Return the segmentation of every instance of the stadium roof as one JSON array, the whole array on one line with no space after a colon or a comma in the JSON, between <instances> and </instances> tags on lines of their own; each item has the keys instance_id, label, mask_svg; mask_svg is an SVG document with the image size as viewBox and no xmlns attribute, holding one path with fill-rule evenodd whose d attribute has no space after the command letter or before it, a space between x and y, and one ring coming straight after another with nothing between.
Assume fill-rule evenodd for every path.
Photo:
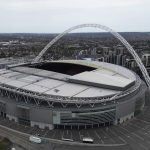
<instances>
[{"instance_id":1,"label":"stadium roof","mask_svg":"<svg viewBox=\"0 0 150 150\"><path fill-rule=\"evenodd\" d=\"M83 84L88 85L95 86L103 88L118 90L123 90L130 86L130 85L134 83L134 80L130 79L128 79L122 76L118 76L118 74L112 74L104 72L102 74L102 72L98 70L99 71L89 72L83 72L79 74L69 77L68 79L70 82Z\"/></svg>"},{"instance_id":2,"label":"stadium roof","mask_svg":"<svg viewBox=\"0 0 150 150\"><path fill-rule=\"evenodd\" d=\"M78 64L94 66L96 68L92 71L84 71L84 72L73 75L69 75L56 72L52 71L42 70L44 69L31 68L28 66L22 66L8 67L8 69L4 69L0 71L0 82L12 87L17 88L23 89L29 91L31 91L48 95L64 96L73 97L99 97L108 96L116 94L129 87L135 82L136 78L134 74L129 70L125 68L119 66L106 63L95 62L79 61L59 61L59 63L61 63L65 62Z\"/></svg>"}]
</instances>

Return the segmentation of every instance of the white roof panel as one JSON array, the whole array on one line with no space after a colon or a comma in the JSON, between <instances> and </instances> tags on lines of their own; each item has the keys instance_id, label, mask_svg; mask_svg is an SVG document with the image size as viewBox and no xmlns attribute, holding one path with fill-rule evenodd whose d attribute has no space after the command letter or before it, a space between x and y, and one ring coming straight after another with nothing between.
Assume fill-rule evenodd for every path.
<instances>
[{"instance_id":1,"label":"white roof panel","mask_svg":"<svg viewBox=\"0 0 150 150\"><path fill-rule=\"evenodd\" d=\"M41 76L45 76L46 78L46 76L50 77L54 75L55 73L56 75L56 72L44 70L42 70L36 74L40 76L41 74Z\"/></svg>"},{"instance_id":2,"label":"white roof panel","mask_svg":"<svg viewBox=\"0 0 150 150\"><path fill-rule=\"evenodd\" d=\"M20 75L20 73L12 71L5 74L0 75L7 78L15 77L14 76Z\"/></svg>"},{"instance_id":3,"label":"white roof panel","mask_svg":"<svg viewBox=\"0 0 150 150\"><path fill-rule=\"evenodd\" d=\"M69 75L68 75L56 72L43 70L39 72L38 71L37 75L50 78L57 79L66 79L64 78L71 76Z\"/></svg>"},{"instance_id":4,"label":"white roof panel","mask_svg":"<svg viewBox=\"0 0 150 150\"><path fill-rule=\"evenodd\" d=\"M65 78L70 77L70 75L63 74L59 73L57 73L53 75L52 78L57 79L67 79Z\"/></svg>"},{"instance_id":5,"label":"white roof panel","mask_svg":"<svg viewBox=\"0 0 150 150\"><path fill-rule=\"evenodd\" d=\"M71 82L78 83L82 83L88 85L96 86L106 88L116 89L118 90L120 88L124 88L129 85L133 83L134 81L135 80L125 78L125 77L109 75L110 74L103 74L99 72L82 72L82 73L72 76L68 78Z\"/></svg>"},{"instance_id":6,"label":"white roof panel","mask_svg":"<svg viewBox=\"0 0 150 150\"><path fill-rule=\"evenodd\" d=\"M12 80L12 81L5 83L5 84L18 88L20 88L24 86L28 85L28 83L19 81L17 80Z\"/></svg>"},{"instance_id":7,"label":"white roof panel","mask_svg":"<svg viewBox=\"0 0 150 150\"><path fill-rule=\"evenodd\" d=\"M42 70L34 68L24 67L17 67L19 66L12 68L10 69L15 71L22 72L30 74L28 73L32 74L37 73Z\"/></svg>"},{"instance_id":8,"label":"white roof panel","mask_svg":"<svg viewBox=\"0 0 150 150\"><path fill-rule=\"evenodd\" d=\"M12 80L12 79L7 78L0 76L0 83L6 83Z\"/></svg>"},{"instance_id":9,"label":"white roof panel","mask_svg":"<svg viewBox=\"0 0 150 150\"><path fill-rule=\"evenodd\" d=\"M18 80L29 83L38 82L44 78L36 76L30 75L19 79Z\"/></svg>"},{"instance_id":10,"label":"white roof panel","mask_svg":"<svg viewBox=\"0 0 150 150\"><path fill-rule=\"evenodd\" d=\"M111 90L99 88L95 88L94 87L90 88L74 96L77 97L93 97L104 96L108 96L116 94L120 92L120 91Z\"/></svg>"},{"instance_id":11,"label":"white roof panel","mask_svg":"<svg viewBox=\"0 0 150 150\"><path fill-rule=\"evenodd\" d=\"M44 87L33 84L32 84L25 86L21 89L29 90L30 91L42 93L48 91L49 89Z\"/></svg>"},{"instance_id":12,"label":"white roof panel","mask_svg":"<svg viewBox=\"0 0 150 150\"><path fill-rule=\"evenodd\" d=\"M1 69L0 70L0 75L5 74L13 71L10 70L2 69Z\"/></svg>"},{"instance_id":13,"label":"white roof panel","mask_svg":"<svg viewBox=\"0 0 150 150\"><path fill-rule=\"evenodd\" d=\"M38 82L34 83L35 84L41 86L46 87L50 89L56 87L60 85L65 84L65 82L57 80L49 79L46 79L42 80Z\"/></svg>"},{"instance_id":14,"label":"white roof panel","mask_svg":"<svg viewBox=\"0 0 150 150\"><path fill-rule=\"evenodd\" d=\"M110 70L102 68L98 69L97 69L92 72L96 72L104 74L111 75L111 76L117 73Z\"/></svg>"},{"instance_id":15,"label":"white roof panel","mask_svg":"<svg viewBox=\"0 0 150 150\"><path fill-rule=\"evenodd\" d=\"M76 84L71 83L67 83L63 85L53 89L46 92L44 93L54 95L69 96L73 96L87 89L88 88L90 88L88 86Z\"/></svg>"}]
</instances>

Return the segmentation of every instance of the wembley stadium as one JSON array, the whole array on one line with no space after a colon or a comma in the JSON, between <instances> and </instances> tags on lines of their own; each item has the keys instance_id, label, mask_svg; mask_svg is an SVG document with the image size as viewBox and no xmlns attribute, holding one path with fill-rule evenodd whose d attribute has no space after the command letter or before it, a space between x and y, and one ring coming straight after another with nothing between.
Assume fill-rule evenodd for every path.
<instances>
[{"instance_id":1,"label":"wembley stadium","mask_svg":"<svg viewBox=\"0 0 150 150\"><path fill-rule=\"evenodd\" d=\"M5 69L0 69L0 112L2 117L9 119L24 125L37 126L40 128L47 128L51 129L58 128L90 128L102 126L107 126L113 124L119 124L133 117L143 109L145 100L145 92L147 88L145 83L140 79L138 75L124 67L108 63L94 61L80 60L58 60L60 61L55 61L32 63L27 63L16 65L10 65Z\"/></svg>"},{"instance_id":2,"label":"wembley stadium","mask_svg":"<svg viewBox=\"0 0 150 150\"><path fill-rule=\"evenodd\" d=\"M119 124L127 120L132 118L142 111L145 103L145 93L147 89L147 85L150 89L150 79L146 69L139 57L129 43L119 34L108 27L97 24L83 24L72 27L57 36L51 41L50 41L32 62L12 65L7 66L5 69L0 69L0 113L1 117L7 118L20 124L27 126L52 129L57 128L89 128L112 125L113 124ZM92 27L102 29L109 32L117 38L124 45L134 58L143 75L145 82L141 80L137 74L130 70L124 67L108 63L84 60L57 60L41 61L41 59L47 50L61 38L68 33L76 29L83 28L86 27Z\"/></svg>"}]
</instances>

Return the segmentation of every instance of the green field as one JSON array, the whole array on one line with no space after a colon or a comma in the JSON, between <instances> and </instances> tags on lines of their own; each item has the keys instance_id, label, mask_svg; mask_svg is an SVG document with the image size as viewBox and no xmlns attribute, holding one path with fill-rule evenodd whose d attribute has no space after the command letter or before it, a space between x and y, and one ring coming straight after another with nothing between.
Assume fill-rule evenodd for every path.
<instances>
[{"instance_id":1,"label":"green field","mask_svg":"<svg viewBox=\"0 0 150 150\"><path fill-rule=\"evenodd\" d=\"M0 141L0 150L7 150L8 147L10 147L11 143L8 139L4 138Z\"/></svg>"}]
</instances>

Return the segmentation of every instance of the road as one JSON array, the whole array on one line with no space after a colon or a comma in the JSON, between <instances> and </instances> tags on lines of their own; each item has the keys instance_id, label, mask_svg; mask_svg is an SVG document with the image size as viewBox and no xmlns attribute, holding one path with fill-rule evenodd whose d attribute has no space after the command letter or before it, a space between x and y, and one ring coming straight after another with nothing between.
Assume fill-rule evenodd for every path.
<instances>
[{"instance_id":1,"label":"road","mask_svg":"<svg viewBox=\"0 0 150 150\"><path fill-rule=\"evenodd\" d=\"M36 144L29 142L28 137L24 135L21 135L21 134L10 131L7 130L7 129L0 127L0 135L7 138L13 143L13 147L18 147L15 149L20 150L18 149L35 150L49 150L47 149L51 150L52 149L48 143Z\"/></svg>"},{"instance_id":2,"label":"road","mask_svg":"<svg viewBox=\"0 0 150 150\"><path fill-rule=\"evenodd\" d=\"M47 141L43 142L45 143L40 144L36 144L29 142L28 137L29 136L18 134L20 133L14 133L16 132L9 131L6 129L2 127L0 127L0 135L4 137L6 137L12 141L14 143L13 146L14 148L15 146L16 150L94 150L92 149L97 150L101 149L100 148L99 146L94 147L92 146L81 145L77 146L79 145L73 145L73 147L71 142L68 144L64 144L60 142L61 143L51 143ZM125 149L132 150L134 149L129 149L129 145L123 145L125 146L113 147L109 146L109 147L102 146L101 148L104 150L120 150L121 147L121 150L127 150Z\"/></svg>"}]
</instances>

